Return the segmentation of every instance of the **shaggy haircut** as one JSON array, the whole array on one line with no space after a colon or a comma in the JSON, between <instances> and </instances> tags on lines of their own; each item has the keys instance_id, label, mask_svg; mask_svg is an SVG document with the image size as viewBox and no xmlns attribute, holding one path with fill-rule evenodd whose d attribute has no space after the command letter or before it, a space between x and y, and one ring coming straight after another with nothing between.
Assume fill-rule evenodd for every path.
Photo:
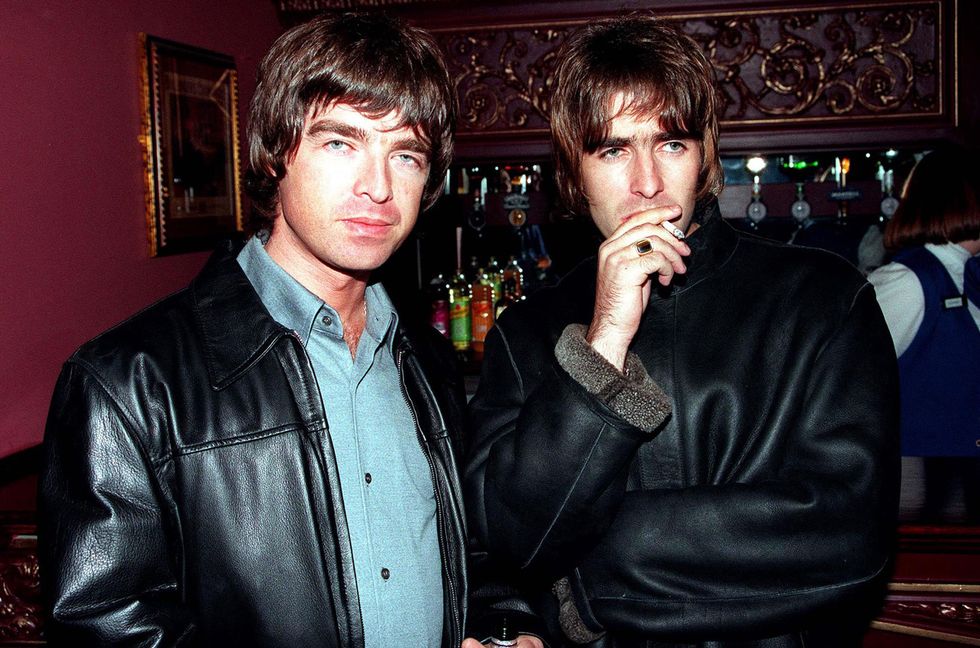
<instances>
[{"instance_id":1,"label":"shaggy haircut","mask_svg":"<svg viewBox=\"0 0 980 648\"><path fill-rule=\"evenodd\" d=\"M974 162L976 155L961 148L951 146L929 153L915 165L904 186L900 206L885 228L884 245L889 251L931 243L941 244L949 242L956 243L980 238L980 175Z\"/></svg>"},{"instance_id":2,"label":"shaggy haircut","mask_svg":"<svg viewBox=\"0 0 980 648\"><path fill-rule=\"evenodd\" d=\"M724 179L718 152L718 137L713 69L696 42L675 27L648 14L632 13L627 15L595 22L570 36L559 51L551 113L551 128L558 188L566 207L578 214L588 213L588 200L584 193L581 175L581 161L584 154L594 153L607 138L611 119L617 116L609 114L612 99L620 92L626 97L626 104L620 114L657 117L664 131L701 142L702 159L696 199L720 193Z\"/></svg>"},{"instance_id":3,"label":"shaggy haircut","mask_svg":"<svg viewBox=\"0 0 980 648\"><path fill-rule=\"evenodd\" d=\"M246 189L254 204L248 228L252 232L271 228L278 208L278 184L286 173L286 165L300 145L306 114L336 102L348 104L374 119L398 110L400 127L408 125L429 148L430 168L421 208L429 208L438 196L451 158L456 115L455 96L441 52L430 34L385 15L353 12L339 15L321 15L282 34L260 63L255 93L251 103L248 123L249 165L246 175Z\"/></svg>"}]
</instances>

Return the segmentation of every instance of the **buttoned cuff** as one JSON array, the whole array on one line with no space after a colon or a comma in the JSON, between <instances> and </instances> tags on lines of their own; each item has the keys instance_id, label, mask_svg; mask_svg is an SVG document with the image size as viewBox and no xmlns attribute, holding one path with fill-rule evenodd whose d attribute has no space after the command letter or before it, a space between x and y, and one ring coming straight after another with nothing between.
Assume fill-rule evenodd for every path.
<instances>
[{"instance_id":1,"label":"buttoned cuff","mask_svg":"<svg viewBox=\"0 0 980 648\"><path fill-rule=\"evenodd\" d=\"M585 338L587 327L581 324L569 324L563 332L556 345L555 352L559 365L579 384L627 422L646 432L653 432L672 412L671 400L666 394L650 377L638 356L632 352L626 353L625 372L621 372L590 346Z\"/></svg>"}]
</instances>

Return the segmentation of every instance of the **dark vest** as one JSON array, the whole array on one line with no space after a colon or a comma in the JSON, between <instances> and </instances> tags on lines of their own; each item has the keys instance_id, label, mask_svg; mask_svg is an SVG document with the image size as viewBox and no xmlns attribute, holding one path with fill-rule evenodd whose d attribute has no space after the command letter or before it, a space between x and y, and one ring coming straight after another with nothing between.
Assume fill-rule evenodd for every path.
<instances>
[{"instance_id":1,"label":"dark vest","mask_svg":"<svg viewBox=\"0 0 980 648\"><path fill-rule=\"evenodd\" d=\"M894 260L913 270L921 283L925 299L924 318L911 344L899 358L902 412L901 431L902 454L909 456L980 456L980 332L968 309L966 298L957 288L942 263L923 246L900 253Z\"/></svg>"}]
</instances>

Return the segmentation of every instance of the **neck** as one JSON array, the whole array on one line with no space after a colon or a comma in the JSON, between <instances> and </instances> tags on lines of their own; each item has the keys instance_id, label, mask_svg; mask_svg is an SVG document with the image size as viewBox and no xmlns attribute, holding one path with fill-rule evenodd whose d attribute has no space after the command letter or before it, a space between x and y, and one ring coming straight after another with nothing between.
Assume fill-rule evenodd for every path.
<instances>
[{"instance_id":1,"label":"neck","mask_svg":"<svg viewBox=\"0 0 980 648\"><path fill-rule=\"evenodd\" d=\"M366 322L366 288L370 275L370 271L346 271L328 265L309 255L300 255L291 247L278 244L276 238L272 236L265 247L266 251L273 260L303 286L330 306L337 312L344 330L344 336L353 355Z\"/></svg>"},{"instance_id":2,"label":"neck","mask_svg":"<svg viewBox=\"0 0 980 648\"><path fill-rule=\"evenodd\" d=\"M980 253L980 238L972 240L962 241L957 242L957 244L967 250L972 257Z\"/></svg>"}]
</instances>

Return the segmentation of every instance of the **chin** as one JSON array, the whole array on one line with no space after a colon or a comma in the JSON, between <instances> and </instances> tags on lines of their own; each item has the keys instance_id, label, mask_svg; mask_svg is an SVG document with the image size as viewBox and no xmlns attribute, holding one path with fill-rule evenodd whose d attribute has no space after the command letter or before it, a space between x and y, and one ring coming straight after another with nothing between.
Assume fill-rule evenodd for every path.
<instances>
[{"instance_id":1,"label":"chin","mask_svg":"<svg viewBox=\"0 0 980 648\"><path fill-rule=\"evenodd\" d=\"M375 271L384 264L392 255L393 251L387 254L358 254L343 260L339 265L349 272L362 273Z\"/></svg>"}]
</instances>

